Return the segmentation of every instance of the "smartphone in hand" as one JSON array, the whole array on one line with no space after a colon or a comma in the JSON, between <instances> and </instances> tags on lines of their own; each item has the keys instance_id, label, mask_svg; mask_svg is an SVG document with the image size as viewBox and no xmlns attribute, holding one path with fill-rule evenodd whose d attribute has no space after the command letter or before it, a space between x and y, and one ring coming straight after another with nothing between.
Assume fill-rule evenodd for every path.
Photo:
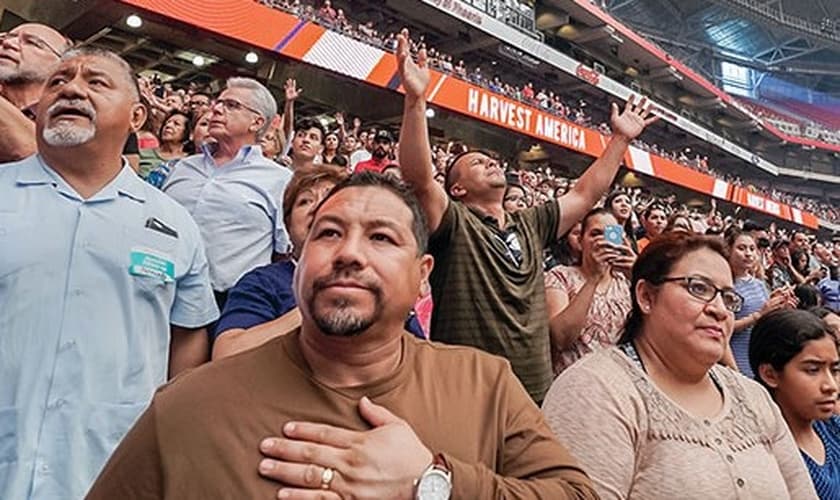
<instances>
[{"instance_id":1,"label":"smartphone in hand","mask_svg":"<svg viewBox=\"0 0 840 500\"><path fill-rule=\"evenodd\" d=\"M609 243L616 246L624 246L624 231L622 226L616 224L606 225L604 231L604 239Z\"/></svg>"}]
</instances>

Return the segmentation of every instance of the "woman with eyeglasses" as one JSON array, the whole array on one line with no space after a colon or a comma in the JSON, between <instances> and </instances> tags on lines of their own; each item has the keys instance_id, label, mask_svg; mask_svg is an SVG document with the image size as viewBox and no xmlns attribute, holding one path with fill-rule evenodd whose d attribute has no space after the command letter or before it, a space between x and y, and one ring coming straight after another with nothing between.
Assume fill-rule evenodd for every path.
<instances>
[{"instance_id":1,"label":"woman with eyeglasses","mask_svg":"<svg viewBox=\"0 0 840 500\"><path fill-rule=\"evenodd\" d=\"M835 415L840 369L836 340L827 324L811 312L800 310L782 310L763 316L754 327L749 350L750 361L756 380L766 388L779 406L797 444L821 500L840 500L840 417Z\"/></svg>"},{"instance_id":2,"label":"woman with eyeglasses","mask_svg":"<svg viewBox=\"0 0 840 500\"><path fill-rule=\"evenodd\" d=\"M790 301L786 289L782 288L778 289L771 294L765 281L754 276L753 271L756 267L756 263L760 258L755 240L751 233L734 228L727 232L726 239L729 251L729 262L734 279L734 287L736 291L744 300L741 310L735 313L734 332L730 341L731 350L737 367L745 376L752 378L753 374L749 362L749 352L750 338L753 326L762 316L768 313L788 306Z\"/></svg>"},{"instance_id":3,"label":"woman with eyeglasses","mask_svg":"<svg viewBox=\"0 0 840 500\"><path fill-rule=\"evenodd\" d=\"M733 329L734 313L740 310L743 301L735 291L724 245L718 237L673 233L662 235L647 246L633 266L631 284L632 308L618 346L594 352L563 372L553 384L544 401L543 411L556 436L570 447L604 499L733 499L737 498L816 499L814 488L781 413L761 386L719 363Z\"/></svg>"}]
</instances>

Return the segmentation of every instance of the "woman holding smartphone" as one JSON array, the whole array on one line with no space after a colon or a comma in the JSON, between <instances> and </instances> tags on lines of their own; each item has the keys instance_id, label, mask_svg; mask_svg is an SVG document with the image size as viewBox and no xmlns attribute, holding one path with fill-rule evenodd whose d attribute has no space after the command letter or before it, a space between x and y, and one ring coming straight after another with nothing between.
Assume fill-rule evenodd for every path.
<instances>
[{"instance_id":1,"label":"woman holding smartphone","mask_svg":"<svg viewBox=\"0 0 840 500\"><path fill-rule=\"evenodd\" d=\"M615 345L631 305L629 282L622 270L629 270L635 260L635 254L626 246L619 246L622 241L621 228L609 210L600 207L589 212L581 222L581 259L579 265L569 266L560 265L551 269L546 275L546 302L548 310L554 372L556 376L584 355L597 349Z\"/></svg>"}]
</instances>

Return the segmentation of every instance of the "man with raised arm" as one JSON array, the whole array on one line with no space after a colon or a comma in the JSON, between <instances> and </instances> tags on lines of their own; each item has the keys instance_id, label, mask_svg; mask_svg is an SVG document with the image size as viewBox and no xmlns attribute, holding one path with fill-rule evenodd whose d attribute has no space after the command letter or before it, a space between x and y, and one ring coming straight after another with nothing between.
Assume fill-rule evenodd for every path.
<instances>
[{"instance_id":1,"label":"man with raised arm","mask_svg":"<svg viewBox=\"0 0 840 500\"><path fill-rule=\"evenodd\" d=\"M560 237L594 206L611 185L630 142L658 117L650 116L644 97L637 105L629 101L620 115L616 104L612 104L611 126L613 134L602 155L588 169L568 193L553 202L511 214L505 212L502 205L506 184L504 169L492 156L478 151L469 151L456 156L448 165L443 188L435 181L425 114L426 108L425 96L430 77L425 51L420 50L416 63L410 56L408 33L404 30L398 37L398 67L405 93L399 161L405 181L412 186L426 214L431 232L430 250L436 261L431 280L435 307L432 320L431 339L448 343L470 345L507 358L534 401L540 402L551 382L550 340L544 294L542 261L543 249Z\"/></svg>"}]
</instances>

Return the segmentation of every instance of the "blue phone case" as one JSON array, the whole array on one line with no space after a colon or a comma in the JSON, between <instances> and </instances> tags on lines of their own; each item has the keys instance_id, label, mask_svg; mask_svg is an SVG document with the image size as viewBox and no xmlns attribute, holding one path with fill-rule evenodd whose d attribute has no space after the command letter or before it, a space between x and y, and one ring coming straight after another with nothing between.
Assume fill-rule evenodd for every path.
<instances>
[{"instance_id":1,"label":"blue phone case","mask_svg":"<svg viewBox=\"0 0 840 500\"><path fill-rule=\"evenodd\" d=\"M607 242L613 245L619 246L623 246L624 242L624 233L623 228L619 225L609 225L605 227L604 233L604 237Z\"/></svg>"}]
</instances>

